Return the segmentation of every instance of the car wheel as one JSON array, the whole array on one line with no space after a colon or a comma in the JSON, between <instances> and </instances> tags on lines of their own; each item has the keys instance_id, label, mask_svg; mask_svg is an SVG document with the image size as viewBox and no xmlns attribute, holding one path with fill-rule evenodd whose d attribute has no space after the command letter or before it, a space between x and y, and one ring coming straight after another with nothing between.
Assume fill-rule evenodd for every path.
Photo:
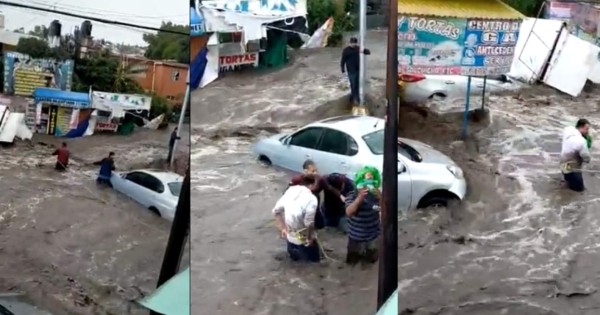
<instances>
[{"instance_id":1,"label":"car wheel","mask_svg":"<svg viewBox=\"0 0 600 315\"><path fill-rule=\"evenodd\" d=\"M445 99L446 97L446 95L442 93L433 93L429 98L429 100L440 101Z\"/></svg>"},{"instance_id":2,"label":"car wheel","mask_svg":"<svg viewBox=\"0 0 600 315\"><path fill-rule=\"evenodd\" d=\"M445 208L459 200L455 195L447 191L442 190L438 190L429 193L422 198L418 204L417 208L421 209L428 208Z\"/></svg>"},{"instance_id":3,"label":"car wheel","mask_svg":"<svg viewBox=\"0 0 600 315\"><path fill-rule=\"evenodd\" d=\"M161 217L161 215L158 209L154 207L150 207L149 210L158 216Z\"/></svg>"},{"instance_id":4,"label":"car wheel","mask_svg":"<svg viewBox=\"0 0 600 315\"><path fill-rule=\"evenodd\" d=\"M272 163L268 157L261 155L258 159L259 163L265 166L271 166L272 164Z\"/></svg>"}]
</instances>

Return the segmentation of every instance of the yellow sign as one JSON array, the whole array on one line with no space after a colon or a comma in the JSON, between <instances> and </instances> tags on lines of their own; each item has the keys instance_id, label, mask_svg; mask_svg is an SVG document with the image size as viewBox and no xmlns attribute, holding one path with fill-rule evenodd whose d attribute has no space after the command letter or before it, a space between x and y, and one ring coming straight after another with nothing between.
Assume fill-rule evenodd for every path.
<instances>
[{"instance_id":1,"label":"yellow sign","mask_svg":"<svg viewBox=\"0 0 600 315\"><path fill-rule=\"evenodd\" d=\"M24 96L31 96L36 87L51 87L55 85L53 83L54 79L54 75L50 73L38 71L34 71L25 69L16 69L14 75L14 94Z\"/></svg>"}]
</instances>

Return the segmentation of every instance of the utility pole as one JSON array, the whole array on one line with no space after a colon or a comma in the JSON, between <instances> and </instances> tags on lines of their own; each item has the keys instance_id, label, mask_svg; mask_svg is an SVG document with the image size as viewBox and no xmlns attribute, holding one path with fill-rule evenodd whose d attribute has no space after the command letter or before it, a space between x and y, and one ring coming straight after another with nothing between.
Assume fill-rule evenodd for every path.
<instances>
[{"instance_id":1,"label":"utility pole","mask_svg":"<svg viewBox=\"0 0 600 315\"><path fill-rule=\"evenodd\" d=\"M169 237L161 267L159 278L157 284L157 288L177 274L181 260L185 247L185 241L189 233L190 225L190 169L188 168L183 183ZM152 310L149 315L161 315L153 311Z\"/></svg>"},{"instance_id":2,"label":"utility pole","mask_svg":"<svg viewBox=\"0 0 600 315\"><path fill-rule=\"evenodd\" d=\"M378 309L382 307L397 288L398 282L398 260L397 256L398 232L398 208L397 193L398 185L397 181L398 171L398 82L398 48L397 44L398 30L398 1L389 1L389 8L387 56L386 96L387 100L386 117L384 135L384 150L382 195L382 241L379 262L378 301Z\"/></svg>"},{"instance_id":3,"label":"utility pole","mask_svg":"<svg viewBox=\"0 0 600 315\"><path fill-rule=\"evenodd\" d=\"M187 110L188 104L190 101L190 75L191 67L188 69L186 81L186 90L182 107L179 119L177 131L177 137L173 145L171 158L168 165L172 170L174 161L176 154L177 145L179 141L181 131L185 115Z\"/></svg>"},{"instance_id":4,"label":"utility pole","mask_svg":"<svg viewBox=\"0 0 600 315\"><path fill-rule=\"evenodd\" d=\"M360 0L359 19L359 45L360 49L359 68L359 105L364 108L365 102L365 61L365 57L364 51L365 47L366 25L366 18L367 0Z\"/></svg>"}]
</instances>

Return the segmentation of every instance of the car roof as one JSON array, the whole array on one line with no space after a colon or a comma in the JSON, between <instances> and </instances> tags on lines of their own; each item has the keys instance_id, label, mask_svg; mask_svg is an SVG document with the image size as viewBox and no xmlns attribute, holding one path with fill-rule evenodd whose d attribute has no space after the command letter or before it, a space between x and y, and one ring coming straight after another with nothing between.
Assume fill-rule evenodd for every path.
<instances>
[{"instance_id":1,"label":"car roof","mask_svg":"<svg viewBox=\"0 0 600 315\"><path fill-rule=\"evenodd\" d=\"M155 177L164 182L182 182L184 177L174 172L157 169L139 169L137 170L133 170L128 172L144 172L149 174Z\"/></svg>"},{"instance_id":2,"label":"car roof","mask_svg":"<svg viewBox=\"0 0 600 315\"><path fill-rule=\"evenodd\" d=\"M373 132L384 129L385 121L381 118L370 116L359 116L347 115L345 116L340 116L324 119L307 125L307 127L325 127L345 132L356 137L360 137Z\"/></svg>"}]
</instances>

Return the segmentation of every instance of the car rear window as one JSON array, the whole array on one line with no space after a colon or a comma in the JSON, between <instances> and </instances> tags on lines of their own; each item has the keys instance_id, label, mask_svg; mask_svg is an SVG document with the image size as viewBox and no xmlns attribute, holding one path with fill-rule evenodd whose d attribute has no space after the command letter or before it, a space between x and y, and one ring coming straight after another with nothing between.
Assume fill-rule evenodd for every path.
<instances>
[{"instance_id":1,"label":"car rear window","mask_svg":"<svg viewBox=\"0 0 600 315\"><path fill-rule=\"evenodd\" d=\"M362 137L365 142L374 155L382 155L384 150L384 130L380 130L366 135ZM398 140L398 152L405 157L410 160L416 162L422 162L422 158L420 154L416 149L409 145Z\"/></svg>"},{"instance_id":2,"label":"car rear window","mask_svg":"<svg viewBox=\"0 0 600 315\"><path fill-rule=\"evenodd\" d=\"M168 186L170 191L172 195L178 197L180 194L182 186L182 182L170 182L172 183L168 183Z\"/></svg>"}]
</instances>

